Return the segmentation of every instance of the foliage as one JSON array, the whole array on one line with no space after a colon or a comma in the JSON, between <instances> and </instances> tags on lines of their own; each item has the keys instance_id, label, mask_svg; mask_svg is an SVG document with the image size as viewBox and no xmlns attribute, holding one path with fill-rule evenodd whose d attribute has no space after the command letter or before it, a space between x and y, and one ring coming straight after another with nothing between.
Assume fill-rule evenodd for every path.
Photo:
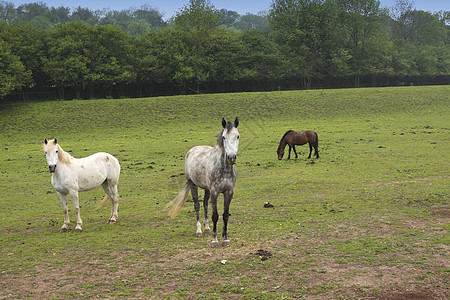
<instances>
[{"instance_id":1,"label":"foliage","mask_svg":"<svg viewBox=\"0 0 450 300\"><path fill-rule=\"evenodd\" d=\"M31 79L31 73L27 70L18 57L11 53L11 50L8 45L4 42L0 40L0 68L2 71L0 74L0 98L8 94L17 89L20 89L30 83Z\"/></svg>"},{"instance_id":2,"label":"foliage","mask_svg":"<svg viewBox=\"0 0 450 300\"><path fill-rule=\"evenodd\" d=\"M168 21L163 21L162 14L148 5L120 11L92 11L87 8L48 7L45 3L24 4L17 7L8 2L0 1L0 39L6 43L8 49L4 56L10 65L15 65L18 59L31 80L21 81L11 86L5 76L0 84L10 87L2 93L3 98L14 100L27 97L92 98L172 94L290 89L294 88L396 85L409 81L415 84L447 83L450 75L450 58L448 12L443 11L434 13L418 11L406 0L399 0L390 13L375 0L274 0L268 13L248 14L241 16L235 12L224 9L218 10L207 0L192 0ZM23 73L20 66L17 73Z\"/></svg>"}]
</instances>

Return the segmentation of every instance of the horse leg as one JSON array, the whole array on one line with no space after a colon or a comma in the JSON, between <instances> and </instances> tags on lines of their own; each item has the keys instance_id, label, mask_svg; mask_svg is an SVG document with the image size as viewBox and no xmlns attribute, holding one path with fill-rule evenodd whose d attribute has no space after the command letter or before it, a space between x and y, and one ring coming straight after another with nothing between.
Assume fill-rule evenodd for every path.
<instances>
[{"instance_id":1,"label":"horse leg","mask_svg":"<svg viewBox=\"0 0 450 300\"><path fill-rule=\"evenodd\" d=\"M194 206L196 213L197 223L197 229L196 233L197 237L201 238L202 237L202 233L200 219L199 212L200 208L200 204L198 200L198 187L192 184L190 187L191 191L191 194L194 202Z\"/></svg>"},{"instance_id":2,"label":"horse leg","mask_svg":"<svg viewBox=\"0 0 450 300\"><path fill-rule=\"evenodd\" d=\"M61 201L64 215L64 223L62 227L60 228L60 232L67 232L70 223L68 211L68 203L67 194L62 194L64 193L57 192L58 195Z\"/></svg>"},{"instance_id":3,"label":"horse leg","mask_svg":"<svg viewBox=\"0 0 450 300\"><path fill-rule=\"evenodd\" d=\"M289 149L288 158L287 158L289 161L291 152L291 147L289 144Z\"/></svg>"},{"instance_id":4,"label":"horse leg","mask_svg":"<svg viewBox=\"0 0 450 300\"><path fill-rule=\"evenodd\" d=\"M210 197L210 192L209 190L205 190L204 201L203 199L204 215L204 232L206 233L210 233L211 231L208 220L208 204Z\"/></svg>"},{"instance_id":5,"label":"horse leg","mask_svg":"<svg viewBox=\"0 0 450 300\"><path fill-rule=\"evenodd\" d=\"M229 191L224 193L224 205L223 222L224 222L222 235L223 239L222 246L224 247L228 247L230 246L230 242L228 238L227 230L227 226L229 217L229 208L233 195L233 190Z\"/></svg>"},{"instance_id":6,"label":"horse leg","mask_svg":"<svg viewBox=\"0 0 450 300\"><path fill-rule=\"evenodd\" d=\"M105 192L109 198L111 202L111 214L108 221L109 224L115 224L118 220L118 208L119 196L117 187L117 183L113 182L110 180L105 180L105 182L101 184Z\"/></svg>"},{"instance_id":7,"label":"horse leg","mask_svg":"<svg viewBox=\"0 0 450 300\"><path fill-rule=\"evenodd\" d=\"M213 248L215 248L219 247L219 243L217 239L217 224L219 217L217 209L217 203L218 193L214 190L212 190L210 196L211 194L212 214L213 228L212 235L213 239L211 244Z\"/></svg>"},{"instance_id":8,"label":"horse leg","mask_svg":"<svg viewBox=\"0 0 450 300\"><path fill-rule=\"evenodd\" d=\"M293 145L293 149L295 156L295 158L298 158L297 151L296 153L295 145Z\"/></svg>"},{"instance_id":9,"label":"horse leg","mask_svg":"<svg viewBox=\"0 0 450 300\"><path fill-rule=\"evenodd\" d=\"M308 158L309 160L311 157L311 155L313 147L311 143L309 143L309 148L310 150Z\"/></svg>"},{"instance_id":10,"label":"horse leg","mask_svg":"<svg viewBox=\"0 0 450 300\"><path fill-rule=\"evenodd\" d=\"M77 218L77 222L74 233L82 232L82 221L80 215L80 209L78 196L78 192L73 190L73 191L70 192L70 195L72 202L75 214Z\"/></svg>"}]
</instances>

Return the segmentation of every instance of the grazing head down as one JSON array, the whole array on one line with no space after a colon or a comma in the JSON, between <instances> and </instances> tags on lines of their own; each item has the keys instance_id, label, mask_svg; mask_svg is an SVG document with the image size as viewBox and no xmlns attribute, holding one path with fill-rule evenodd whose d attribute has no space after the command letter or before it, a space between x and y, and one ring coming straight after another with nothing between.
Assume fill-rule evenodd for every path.
<instances>
[{"instance_id":1,"label":"grazing head down","mask_svg":"<svg viewBox=\"0 0 450 300\"><path fill-rule=\"evenodd\" d=\"M280 143L278 149L277 148L278 159L281 160L284 154L284 150L286 145L286 143L285 139L287 135L293 132L293 130L288 130L283 136L280 141Z\"/></svg>"},{"instance_id":2,"label":"grazing head down","mask_svg":"<svg viewBox=\"0 0 450 300\"><path fill-rule=\"evenodd\" d=\"M226 160L228 164L233 165L236 163L238 149L239 143L239 132L237 128L239 123L237 116L234 122L235 123L227 122L223 117L222 122L223 129L218 136L218 144L224 147L225 152Z\"/></svg>"}]
</instances>

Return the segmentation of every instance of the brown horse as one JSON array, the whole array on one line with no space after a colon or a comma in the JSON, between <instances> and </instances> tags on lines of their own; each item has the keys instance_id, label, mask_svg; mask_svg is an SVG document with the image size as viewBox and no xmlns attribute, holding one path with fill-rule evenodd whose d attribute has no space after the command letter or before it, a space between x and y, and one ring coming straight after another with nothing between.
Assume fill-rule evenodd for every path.
<instances>
[{"instance_id":1,"label":"brown horse","mask_svg":"<svg viewBox=\"0 0 450 300\"><path fill-rule=\"evenodd\" d=\"M294 145L303 145L309 143L310 152L308 158L311 158L312 149L314 146L316 158L319 158L318 149L318 136L315 132L310 130L295 132L292 130L288 130L283 136L280 142L277 152L279 161L281 160L284 154L285 145L289 145L289 150L288 159L290 159L291 149L292 147L295 154L295 158L299 157L298 156Z\"/></svg>"}]
</instances>

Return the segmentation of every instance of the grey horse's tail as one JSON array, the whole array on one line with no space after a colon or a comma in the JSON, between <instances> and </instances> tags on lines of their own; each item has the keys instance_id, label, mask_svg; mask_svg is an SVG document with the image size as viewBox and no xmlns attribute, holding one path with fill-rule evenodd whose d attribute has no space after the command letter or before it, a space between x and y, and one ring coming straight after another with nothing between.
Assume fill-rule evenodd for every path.
<instances>
[{"instance_id":1,"label":"grey horse's tail","mask_svg":"<svg viewBox=\"0 0 450 300\"><path fill-rule=\"evenodd\" d=\"M105 196L102 201L101 201L97 207L97 209L99 209L104 206L108 199L109 199L108 195L105 195Z\"/></svg>"},{"instance_id":2,"label":"grey horse's tail","mask_svg":"<svg viewBox=\"0 0 450 300\"><path fill-rule=\"evenodd\" d=\"M168 214L171 218L173 218L177 216L185 202L186 202L190 188L190 187L187 182L182 190L179 193L172 201L167 204L166 208L170 208Z\"/></svg>"}]
</instances>

